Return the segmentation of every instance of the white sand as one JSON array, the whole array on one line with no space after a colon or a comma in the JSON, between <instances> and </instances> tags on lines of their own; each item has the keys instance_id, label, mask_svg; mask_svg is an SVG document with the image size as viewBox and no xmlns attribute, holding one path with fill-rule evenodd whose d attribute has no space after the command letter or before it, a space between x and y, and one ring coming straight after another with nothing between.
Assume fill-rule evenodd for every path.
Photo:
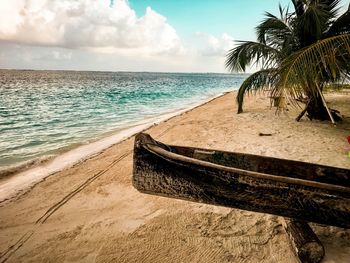
<instances>
[{"instance_id":1,"label":"white sand","mask_svg":"<svg viewBox=\"0 0 350 263\"><path fill-rule=\"evenodd\" d=\"M279 217L240 210L206 205L141 194L131 186L133 137L113 146L85 161L48 177L10 200L0 203L0 262L6 259L10 262L203 262L297 262L291 250ZM266 96L250 97L245 104L246 114L235 115L234 94L228 94L189 112L153 127L147 131L155 138L167 143L250 153L306 161L335 166L350 168L350 159L346 156L350 148L345 138L350 134L350 97L343 94L328 94L327 99L331 107L338 109L346 115L344 122L333 128L328 122L311 122L305 119L298 123L294 121L298 111L292 110L277 117L269 107L269 101ZM327 250L324 262L350 262L350 231L339 228L312 225ZM274 134L267 137L258 136L260 132Z\"/></svg>"}]
</instances>

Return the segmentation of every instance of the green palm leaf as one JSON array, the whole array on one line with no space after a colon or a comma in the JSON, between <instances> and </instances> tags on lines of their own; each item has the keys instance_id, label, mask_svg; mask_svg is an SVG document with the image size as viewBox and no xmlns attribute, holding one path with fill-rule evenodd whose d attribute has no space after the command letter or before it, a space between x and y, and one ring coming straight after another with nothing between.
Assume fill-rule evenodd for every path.
<instances>
[{"instance_id":1,"label":"green palm leaf","mask_svg":"<svg viewBox=\"0 0 350 263\"><path fill-rule=\"evenodd\" d=\"M227 55L226 63L226 67L231 71L245 71L247 66L254 64L259 64L263 67L271 66L280 56L280 52L276 49L272 47L265 44L256 42L248 41L239 41L240 45L230 50Z\"/></svg>"},{"instance_id":2,"label":"green palm leaf","mask_svg":"<svg viewBox=\"0 0 350 263\"><path fill-rule=\"evenodd\" d=\"M276 48L286 47L292 45L293 35L292 29L289 24L288 17L288 8L285 12L280 6L280 12L281 17L279 18L270 13L265 13L265 18L256 28L257 38L260 43L267 44Z\"/></svg>"},{"instance_id":3,"label":"green palm leaf","mask_svg":"<svg viewBox=\"0 0 350 263\"><path fill-rule=\"evenodd\" d=\"M268 68L270 69L266 69L258 71L248 77L242 84L238 91L236 99L238 104L238 113L242 113L243 111L243 103L244 97L247 93L261 91L265 89L269 89L275 80L276 78L276 69L274 68Z\"/></svg>"},{"instance_id":4,"label":"green palm leaf","mask_svg":"<svg viewBox=\"0 0 350 263\"><path fill-rule=\"evenodd\" d=\"M248 65L254 64L263 68L246 79L240 88L237 97L238 107L238 113L242 112L244 94L269 87L273 97L286 96L290 99L306 95L309 102L306 110L311 118L324 119L326 113L322 91L325 84L332 82L338 83L346 79L350 79L350 5L348 11L341 16L337 18L340 0L291 0L294 6L295 11L290 13L287 9L283 9L280 5L280 18L269 13L265 13L265 19L256 27L257 42L247 41L240 41L238 46L228 51L226 62L226 67L231 71L244 71ZM295 100L289 100L295 105Z\"/></svg>"},{"instance_id":5,"label":"green palm leaf","mask_svg":"<svg viewBox=\"0 0 350 263\"><path fill-rule=\"evenodd\" d=\"M332 82L340 80L349 74L349 67L343 67L342 62L350 60L350 34L345 34L332 37L319 41L314 44L295 53L284 60L279 68L277 73L280 77L280 83L274 88L274 95L278 95L285 91L289 92L292 97L298 97L304 90L306 93L313 94L317 93L316 85L321 85L327 82Z\"/></svg>"},{"instance_id":6,"label":"green palm leaf","mask_svg":"<svg viewBox=\"0 0 350 263\"><path fill-rule=\"evenodd\" d=\"M295 26L299 32L301 44L301 47L304 47L314 43L318 40L322 38L322 34L327 31L332 21L336 16L338 9L336 8L339 4L339 0L319 0L317 1L313 0L303 1L307 3L303 14L299 16Z\"/></svg>"},{"instance_id":7,"label":"green palm leaf","mask_svg":"<svg viewBox=\"0 0 350 263\"><path fill-rule=\"evenodd\" d=\"M327 38L328 37L340 34L346 34L350 33L350 3L347 11L336 20L334 22L330 27L326 33Z\"/></svg>"}]
</instances>

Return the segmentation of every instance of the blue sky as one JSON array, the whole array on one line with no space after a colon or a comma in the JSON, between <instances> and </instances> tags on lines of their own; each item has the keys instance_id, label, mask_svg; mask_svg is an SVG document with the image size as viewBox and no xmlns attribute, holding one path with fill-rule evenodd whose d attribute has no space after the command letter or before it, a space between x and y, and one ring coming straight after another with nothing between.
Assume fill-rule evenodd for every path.
<instances>
[{"instance_id":1,"label":"blue sky","mask_svg":"<svg viewBox=\"0 0 350 263\"><path fill-rule=\"evenodd\" d=\"M0 68L56 69L118 71L209 72L227 72L224 67L225 55L233 45L233 40L255 40L254 28L262 20L265 10L278 15L278 3L283 6L292 5L290 0L187 0L114 0L111 6L109 0L0 0ZM349 0L342 0L343 12L349 4Z\"/></svg>"},{"instance_id":2,"label":"blue sky","mask_svg":"<svg viewBox=\"0 0 350 263\"><path fill-rule=\"evenodd\" d=\"M138 15L143 15L147 6L151 6L156 11L166 16L169 23L175 27L179 35L183 37L191 37L193 33L198 31L205 32L215 35L219 35L225 32L233 36L236 36L242 39L254 39L254 28L258 22L262 20L264 12L266 11L278 14L278 2L284 6L288 6L290 0L283 0L279 1L273 0L221 0L217 1L213 0L178 0L174 1L150 0L131 0L130 5L134 8Z\"/></svg>"}]
</instances>

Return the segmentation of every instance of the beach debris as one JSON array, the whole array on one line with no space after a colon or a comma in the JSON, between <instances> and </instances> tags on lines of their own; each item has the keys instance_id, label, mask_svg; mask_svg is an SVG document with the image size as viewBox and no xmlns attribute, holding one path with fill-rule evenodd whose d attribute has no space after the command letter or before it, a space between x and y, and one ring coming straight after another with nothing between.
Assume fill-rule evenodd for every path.
<instances>
[{"instance_id":1,"label":"beach debris","mask_svg":"<svg viewBox=\"0 0 350 263\"><path fill-rule=\"evenodd\" d=\"M325 254L325 250L322 244L316 235L308 224L309 223L298 221L293 219L289 219L285 218L283 226L289 238L290 244L294 253L302 263L318 263L323 259Z\"/></svg>"},{"instance_id":2,"label":"beach debris","mask_svg":"<svg viewBox=\"0 0 350 263\"><path fill-rule=\"evenodd\" d=\"M260 132L259 135L260 136L271 136L274 134L270 133L264 133Z\"/></svg>"},{"instance_id":3,"label":"beach debris","mask_svg":"<svg viewBox=\"0 0 350 263\"><path fill-rule=\"evenodd\" d=\"M310 104L311 100L306 100L308 101L304 102L305 100L303 97L303 101L306 105L302 112L297 116L296 121L299 122L303 116L304 116L308 109Z\"/></svg>"}]
</instances>

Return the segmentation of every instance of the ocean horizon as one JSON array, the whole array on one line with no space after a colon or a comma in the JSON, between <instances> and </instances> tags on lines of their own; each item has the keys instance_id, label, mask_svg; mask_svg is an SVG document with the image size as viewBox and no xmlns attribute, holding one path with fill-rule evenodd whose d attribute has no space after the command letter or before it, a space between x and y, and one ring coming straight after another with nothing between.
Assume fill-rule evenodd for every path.
<instances>
[{"instance_id":1,"label":"ocean horizon","mask_svg":"<svg viewBox=\"0 0 350 263\"><path fill-rule=\"evenodd\" d=\"M248 74L202 73L132 72L49 70L23 70L1 69L0 77L0 171L30 162L46 160L83 144L87 144L122 130L140 124L151 122L163 115L182 110L204 101L219 94L238 89Z\"/></svg>"}]
</instances>

